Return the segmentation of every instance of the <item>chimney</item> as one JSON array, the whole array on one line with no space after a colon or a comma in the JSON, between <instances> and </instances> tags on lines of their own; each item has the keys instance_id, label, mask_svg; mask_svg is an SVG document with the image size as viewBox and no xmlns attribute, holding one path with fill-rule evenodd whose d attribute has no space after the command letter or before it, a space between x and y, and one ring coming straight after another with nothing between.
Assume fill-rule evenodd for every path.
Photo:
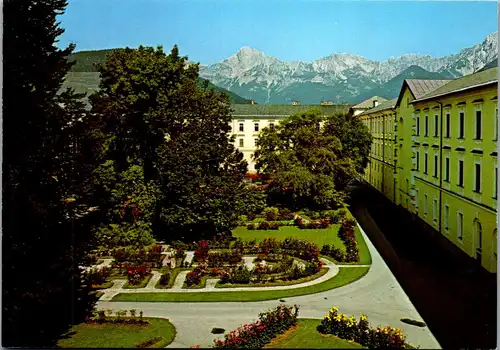
<instances>
[{"instance_id":1,"label":"chimney","mask_svg":"<svg viewBox=\"0 0 500 350\"><path fill-rule=\"evenodd\" d=\"M373 107L377 107L379 103L378 104L378 100L374 100L373 103Z\"/></svg>"}]
</instances>

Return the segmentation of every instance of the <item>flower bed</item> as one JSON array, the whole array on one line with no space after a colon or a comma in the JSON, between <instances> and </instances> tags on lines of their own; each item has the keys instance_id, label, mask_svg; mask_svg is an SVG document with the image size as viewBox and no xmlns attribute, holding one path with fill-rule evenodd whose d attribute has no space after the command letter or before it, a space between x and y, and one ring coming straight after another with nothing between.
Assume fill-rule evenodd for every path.
<instances>
[{"instance_id":1,"label":"flower bed","mask_svg":"<svg viewBox=\"0 0 500 350\"><path fill-rule=\"evenodd\" d=\"M321 249L321 254L328 256L332 258L338 262L344 262L348 263L353 262L357 262L360 260L359 255L359 251L355 235L355 228L356 224L355 220L351 219L345 218L342 222L338 232L338 236L343 242L346 249L345 252L339 249L334 247L334 245L324 245Z\"/></svg>"},{"instance_id":2,"label":"flower bed","mask_svg":"<svg viewBox=\"0 0 500 350\"><path fill-rule=\"evenodd\" d=\"M272 340L276 336L283 333L297 323L298 311L297 304L292 307L283 305L278 305L276 309L259 314L259 318L256 322L244 325L236 330L226 334L224 340L214 340L214 348L261 348Z\"/></svg>"},{"instance_id":3,"label":"flower bed","mask_svg":"<svg viewBox=\"0 0 500 350\"><path fill-rule=\"evenodd\" d=\"M323 334L331 334L343 339L355 341L364 346L373 349L377 348L398 349L408 348L408 344L405 343L405 336L400 329L389 327L391 326L382 327L378 327L373 330L370 326L366 316L362 315L357 323L353 315L349 317L342 313L339 313L337 308L333 306L325 316L320 325L316 329Z\"/></svg>"}]
</instances>

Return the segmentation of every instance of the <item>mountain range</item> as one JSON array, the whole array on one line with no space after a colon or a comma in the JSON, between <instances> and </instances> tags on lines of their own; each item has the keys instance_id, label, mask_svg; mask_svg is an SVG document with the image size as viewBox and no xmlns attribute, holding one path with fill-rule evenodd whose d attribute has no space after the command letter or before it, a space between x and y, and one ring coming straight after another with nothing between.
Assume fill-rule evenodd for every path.
<instances>
[{"instance_id":1,"label":"mountain range","mask_svg":"<svg viewBox=\"0 0 500 350\"><path fill-rule=\"evenodd\" d=\"M484 67L494 65L498 57L498 31L488 35L482 42L451 55L440 57L433 57L429 55L409 54L398 57L392 57L384 61L374 61L356 55L334 53L311 62L296 61L292 62L285 62L259 51L246 46L231 56L215 64L200 66L200 76L209 80L214 84L245 98L254 100L259 103L282 104L297 100L304 104L317 104L323 100L331 100L335 102L357 103L365 98L376 95L391 99L397 97L402 81L407 78L420 79L453 79L476 72Z\"/></svg>"}]
</instances>

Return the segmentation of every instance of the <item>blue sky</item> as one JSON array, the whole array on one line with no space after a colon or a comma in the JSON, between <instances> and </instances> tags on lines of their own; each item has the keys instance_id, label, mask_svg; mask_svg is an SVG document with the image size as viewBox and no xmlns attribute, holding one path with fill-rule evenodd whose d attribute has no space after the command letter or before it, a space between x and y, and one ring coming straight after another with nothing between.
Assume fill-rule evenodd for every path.
<instances>
[{"instance_id":1,"label":"blue sky","mask_svg":"<svg viewBox=\"0 0 500 350\"><path fill-rule=\"evenodd\" d=\"M249 46L285 61L301 60L310 61L334 53L351 53L375 60L382 60L407 53L429 54L436 57L456 53L461 49L481 42L486 35L497 30L497 3L493 1L473 1L469 2L447 1L383 1L361 0L357 1L311 0L136 0L70 0L66 13L59 18L66 31L60 38L59 46L75 43L78 51L120 47L136 47L140 44L150 46L163 45L167 51L175 44L179 44L180 54L189 56L190 60L207 64L211 64L226 58L244 46Z\"/></svg>"}]
</instances>

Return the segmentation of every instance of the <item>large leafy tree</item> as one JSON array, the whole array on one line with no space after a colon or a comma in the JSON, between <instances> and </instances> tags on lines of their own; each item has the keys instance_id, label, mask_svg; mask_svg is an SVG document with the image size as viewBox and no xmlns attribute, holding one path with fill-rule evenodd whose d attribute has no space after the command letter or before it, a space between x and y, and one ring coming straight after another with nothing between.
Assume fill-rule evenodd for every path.
<instances>
[{"instance_id":1,"label":"large leafy tree","mask_svg":"<svg viewBox=\"0 0 500 350\"><path fill-rule=\"evenodd\" d=\"M89 130L82 104L77 101L79 96L70 91L59 93L63 79L70 67L66 59L74 47L61 50L55 46L56 38L63 32L56 20L57 15L62 14L67 4L65 0L4 1L4 66L3 125L4 129L3 184L3 347L33 347L54 346L57 339L73 324L80 322L91 310L94 301L85 286L78 266L86 254L89 240L89 227L95 220L90 207L91 187L87 175L91 173L96 145Z\"/></svg>"},{"instance_id":2,"label":"large leafy tree","mask_svg":"<svg viewBox=\"0 0 500 350\"><path fill-rule=\"evenodd\" d=\"M363 124L359 118L345 114L340 114L334 116L328 117L324 127L325 134L337 137L342 142L342 152L344 157L352 159L354 161L356 170L359 174L363 174L369 160L369 155L372 143L372 136L367 127Z\"/></svg>"},{"instance_id":3,"label":"large leafy tree","mask_svg":"<svg viewBox=\"0 0 500 350\"><path fill-rule=\"evenodd\" d=\"M100 91L91 96L93 111L101 118L103 131L109 141L105 158L113 162L112 172L121 173L133 166L141 166L143 170L143 180L147 185L151 180L159 190L154 199L154 213L151 219L156 236L168 239L181 238L198 238L228 231L235 224L238 213L233 202L241 200L244 187L242 180L247 168L241 154L233 147L229 133L230 110L226 96L212 91L204 91L197 82L199 65L188 65L186 57L179 56L178 49L175 45L170 54L165 54L161 48L140 47L136 49L125 49L114 52L100 69L101 75Z\"/></svg>"},{"instance_id":4,"label":"large leafy tree","mask_svg":"<svg viewBox=\"0 0 500 350\"><path fill-rule=\"evenodd\" d=\"M268 188L271 199L295 209L302 207L309 207L324 209L335 207L342 204L345 197L344 189L348 183L356 174L356 162L351 157L337 134L333 134L329 126L331 122L322 117L318 111L313 110L289 117L273 130L264 129L258 141L258 148L254 155L259 171L272 178Z\"/></svg>"}]
</instances>

